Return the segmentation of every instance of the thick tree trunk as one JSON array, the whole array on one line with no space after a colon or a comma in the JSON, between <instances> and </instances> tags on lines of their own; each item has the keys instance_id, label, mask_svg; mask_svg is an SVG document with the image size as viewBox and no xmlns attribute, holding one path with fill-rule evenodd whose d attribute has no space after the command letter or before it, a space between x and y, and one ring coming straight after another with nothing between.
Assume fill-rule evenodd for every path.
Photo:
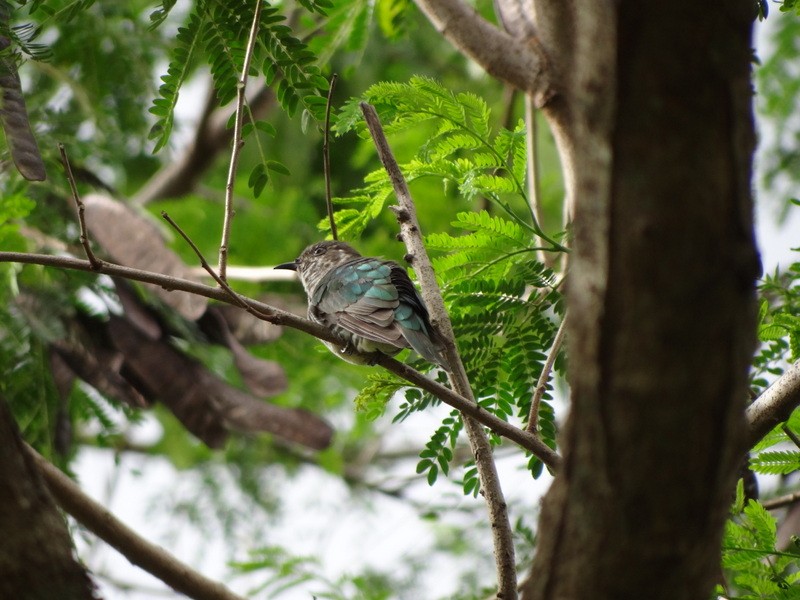
<instances>
[{"instance_id":1,"label":"thick tree trunk","mask_svg":"<svg viewBox=\"0 0 800 600\"><path fill-rule=\"evenodd\" d=\"M759 269L752 228L750 181L753 134L750 75L752 0L734 0L711 7L690 1L594 3L576 0L556 10L572 12L575 39L565 42L569 71L561 100L549 115L574 150L574 246L569 287L569 338L572 408L563 436L564 463L543 505L537 554L523 594L527 600L706 599L718 574L720 536L744 448L744 412L747 370L755 341L755 304L753 284ZM559 53L558 38L547 39L547 21L540 22L547 53ZM554 17L540 10L539 19Z\"/></svg>"},{"instance_id":2,"label":"thick tree trunk","mask_svg":"<svg viewBox=\"0 0 800 600\"><path fill-rule=\"evenodd\" d=\"M95 598L94 586L85 570L72 556L72 542L63 518L57 509L37 469L23 449L23 444L5 401L0 398L0 488L0 598L27 600L89 600Z\"/></svg>"}]
</instances>

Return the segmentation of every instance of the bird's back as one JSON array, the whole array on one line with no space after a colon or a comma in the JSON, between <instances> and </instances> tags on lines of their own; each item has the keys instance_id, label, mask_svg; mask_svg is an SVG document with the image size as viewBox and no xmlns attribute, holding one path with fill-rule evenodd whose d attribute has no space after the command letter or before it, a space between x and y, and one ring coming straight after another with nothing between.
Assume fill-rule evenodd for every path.
<instances>
[{"instance_id":1,"label":"bird's back","mask_svg":"<svg viewBox=\"0 0 800 600\"><path fill-rule=\"evenodd\" d=\"M440 346L430 323L426 307L404 269L394 262L368 257L360 257L334 267L322 277L311 295L309 305L309 316L331 327L362 338L351 340L356 344L369 349L366 340L379 344L375 349L391 355L403 348L411 347L427 360L436 364L443 364L440 354Z\"/></svg>"}]
</instances>

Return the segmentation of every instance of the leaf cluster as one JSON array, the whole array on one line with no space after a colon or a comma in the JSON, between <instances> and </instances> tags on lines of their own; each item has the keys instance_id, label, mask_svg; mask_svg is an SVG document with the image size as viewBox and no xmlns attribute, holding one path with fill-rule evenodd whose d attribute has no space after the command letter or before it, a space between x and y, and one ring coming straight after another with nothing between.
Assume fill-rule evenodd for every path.
<instances>
[{"instance_id":1,"label":"leaf cluster","mask_svg":"<svg viewBox=\"0 0 800 600\"><path fill-rule=\"evenodd\" d=\"M795 542L787 551L777 552L775 519L756 501L745 502L740 488L731 518L726 525L723 553L723 565L736 589L731 598L800 598L798 571L800 567L800 547ZM751 376L751 392L754 397L760 395L774 378L781 375L788 364L800 357L800 263L796 263L785 270L766 277L761 285L758 327L759 349L754 358ZM749 468L759 474L787 476L800 470L800 450L797 432L800 432L800 411L795 410L786 422L778 425L751 449Z\"/></svg>"},{"instance_id":2,"label":"leaf cluster","mask_svg":"<svg viewBox=\"0 0 800 600\"><path fill-rule=\"evenodd\" d=\"M162 78L159 95L150 111L157 119L151 130L150 136L155 142L155 152L168 142L173 126L175 108L180 90L201 57L209 64L220 105L226 105L236 97L253 13L252 3L241 0L230 2L207 0L196 3L185 25L179 28L167 73ZM265 2L260 14L260 22L250 75L263 75L268 85L276 84L276 95L279 102L289 115L294 114L300 104L317 121L324 119L325 101L328 84L316 65L317 57L304 43L297 39L277 7ZM308 10L322 13L331 5L329 0L307 1L301 3ZM163 8L155 13L154 22L162 21Z\"/></svg>"},{"instance_id":3,"label":"leaf cluster","mask_svg":"<svg viewBox=\"0 0 800 600\"><path fill-rule=\"evenodd\" d=\"M483 100L469 93L455 94L430 78L414 77L407 83L384 82L370 87L361 99L350 100L340 112L335 128L339 134L355 129L363 133L358 103L362 100L373 104L381 115L386 131L397 133L412 127L427 127L433 132L414 158L400 167L409 181L432 176L455 188L462 201L488 200L491 210L457 212L451 231L430 233L424 241L430 250L467 372L480 405L505 420L527 421L531 399L563 311L561 294L556 288L554 273L538 261L540 228L532 216L513 207L528 206L525 185L526 161L525 129L521 124L512 131L504 129L493 135L490 111ZM335 213L341 236L357 236L381 213L394 191L383 169L367 175L367 185L337 202L358 205ZM448 475L462 421L453 413L436 430L420 456L417 471L425 474L431 485L442 474ZM358 396L359 404L375 416L402 385L383 376L372 378L367 389ZM546 393L538 417L538 427L544 441L554 448L556 431L550 395ZM437 401L420 390L407 390L396 419L403 419ZM478 493L475 467L464 474L465 493ZM535 477L541 473L542 463L532 458L530 466ZM545 236L548 249L557 251L562 247ZM557 371L564 369L563 357L556 362Z\"/></svg>"},{"instance_id":4,"label":"leaf cluster","mask_svg":"<svg viewBox=\"0 0 800 600\"><path fill-rule=\"evenodd\" d=\"M794 542L790 549L783 551L776 550L776 520L755 500L745 502L742 482L740 480L731 517L724 530L722 563L730 589L724 590L719 586L718 592L730 598L765 599L800 599L800 546Z\"/></svg>"},{"instance_id":5,"label":"leaf cluster","mask_svg":"<svg viewBox=\"0 0 800 600\"><path fill-rule=\"evenodd\" d=\"M440 180L446 189L452 185L463 200L468 201L481 197L498 207L522 228L543 235L529 211L525 183L526 155L524 126L520 123L513 131L501 129L495 136L492 132L491 113L485 101L476 95L465 92L456 94L429 77L415 76L406 83L384 82L373 85L361 97L347 102L338 114L333 130L340 135L353 130L365 135L359 104L361 100L370 103L378 110L387 133L396 133L412 128L429 128L431 135L412 160L400 166L408 182L430 177ZM356 237L362 233L371 220L379 215L392 195L392 188L384 169L371 172L365 179L366 186L355 190L348 197L333 199L336 204L355 205L336 212L338 231L344 237ZM322 221L319 228L325 231L326 225Z\"/></svg>"},{"instance_id":6,"label":"leaf cluster","mask_svg":"<svg viewBox=\"0 0 800 600\"><path fill-rule=\"evenodd\" d=\"M758 335L761 345L754 359L751 381L754 396L766 389L770 378L782 374L788 361L793 362L800 359L800 262L796 262L783 271L766 277L760 287L760 296Z\"/></svg>"}]
</instances>

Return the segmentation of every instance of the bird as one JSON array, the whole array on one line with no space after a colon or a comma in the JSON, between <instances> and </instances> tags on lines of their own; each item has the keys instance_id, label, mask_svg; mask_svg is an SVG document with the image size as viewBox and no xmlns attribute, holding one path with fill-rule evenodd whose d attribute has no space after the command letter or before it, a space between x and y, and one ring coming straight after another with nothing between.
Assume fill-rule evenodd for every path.
<instances>
[{"instance_id":1,"label":"bird","mask_svg":"<svg viewBox=\"0 0 800 600\"><path fill-rule=\"evenodd\" d=\"M365 257L348 244L340 241L321 241L307 247L294 261L278 265L274 269L287 269L296 271L308 298L308 316L310 320L328 327L343 342L336 344L324 341L325 345L340 358L355 364L374 364L377 353L393 356L405 348L411 348L427 361L448 370L447 363L442 354L441 338L431 325L427 308L404 268L395 262L373 257Z\"/></svg>"}]
</instances>

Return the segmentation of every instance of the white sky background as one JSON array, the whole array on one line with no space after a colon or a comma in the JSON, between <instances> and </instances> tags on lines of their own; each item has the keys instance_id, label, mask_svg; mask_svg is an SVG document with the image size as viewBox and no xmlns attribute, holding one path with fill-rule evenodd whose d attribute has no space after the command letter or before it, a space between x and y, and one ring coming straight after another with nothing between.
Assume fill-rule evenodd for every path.
<instances>
[{"instance_id":1,"label":"white sky background","mask_svg":"<svg viewBox=\"0 0 800 600\"><path fill-rule=\"evenodd\" d=\"M319 556L319 571L333 581L345 572L356 572L369 565L379 571L402 572L405 564L423 560L436 540L433 527L418 516L426 509L453 503L453 513L443 514L439 528L447 525L473 529L472 517L456 509L466 504L482 504L482 499L464 498L458 486L442 479L431 489L423 480L409 487L409 496L418 506L373 492L352 493L341 480L314 467L304 467L295 479L276 478L275 488L281 495L285 513L277 523L254 514L251 537L241 540L241 551L234 559L247 560L246 550L269 545L287 546L293 554ZM123 453L117 466L111 452L84 448L73 466L83 489L147 539L156 542L209 577L221 580L228 571L224 562L231 557L220 536L205 538L152 502L155 497L184 496L199 487L192 472L176 471L166 460ZM106 599L125 598L140 600L154 597L154 590L164 590L164 584L128 563L126 559L100 541L87 551L84 539L79 542L80 554L95 573L112 576L114 580L146 587L147 592L125 593L97 578ZM536 482L526 474L525 461L516 456L498 460L498 467L511 505L515 499L534 509L551 480L546 473ZM443 597L455 590L461 572L479 569L488 583L493 578L493 565L465 557L439 568L426 568L427 577L421 583L427 598ZM390 430L388 450L406 448L415 443L420 449L440 421L438 416L421 414ZM159 425L150 419L133 438L145 443L160 434ZM260 580L258 574L251 579L234 580L229 587L244 595ZM288 592L280 598L309 598L312 591L324 591L313 584ZM231 504L237 504L235 486L231 484ZM414 476L414 461L408 461L408 476Z\"/></svg>"},{"instance_id":2,"label":"white sky background","mask_svg":"<svg viewBox=\"0 0 800 600\"><path fill-rule=\"evenodd\" d=\"M277 478L273 488L281 495L285 513L281 519L270 521L253 517L250 539L241 539L241 552L234 558L245 561L247 549L270 545L286 546L297 555L318 555L321 572L332 581L345 572L369 565L380 571L402 571L404 565L424 557L436 540L434 530L408 503L378 494L353 494L341 480L312 467L303 467L295 479ZM116 465L112 452L83 448L73 466L84 491L108 507L118 517L150 541L163 545L167 550L211 578L222 579L228 571L224 561L231 557L220 536L204 538L190 526L153 503L176 494L185 496L198 487L191 472L177 471L164 459L124 454ZM76 537L80 555L96 575L102 596L108 600L122 599L137 600L177 596L162 583L129 563L126 559L91 535ZM800 210L795 209L781 228L774 221L784 198L771 198L769 191L758 189L757 230L765 272L772 272L778 263L785 266L799 258L789 248L800 246ZM501 458L498 465L505 491L513 506L515 499L534 512L551 479L546 474L537 482L525 476L524 461L517 458ZM494 575L492 565L461 558L449 565L431 565L420 588L426 590L426 598L442 597L454 591L460 572L476 569L484 574L481 580L491 581ZM437 415L415 415L405 423L391 428L387 440L398 447L407 447L412 440L421 448L439 421ZM460 503L483 502L461 497L458 487L441 479L433 489L423 481L410 487L410 495L418 505L438 505L444 494ZM205 99L205 90L195 84L195 89L183 89L179 110L184 120L200 109L190 104ZM160 434L160 427L152 417L131 433L137 441L148 442ZM455 511L442 517L445 523L468 529L472 528L462 512ZM236 580L229 586L243 596L261 579L257 576L249 580ZM104 576L135 585L140 591L124 592L117 586L107 586ZM280 598L309 598L314 585L286 593ZM785 16L775 13L765 24ZM414 464L411 460L407 475L412 477ZM759 36L759 46L763 48L763 35ZM762 128L761 137L770 134Z\"/></svg>"}]
</instances>

